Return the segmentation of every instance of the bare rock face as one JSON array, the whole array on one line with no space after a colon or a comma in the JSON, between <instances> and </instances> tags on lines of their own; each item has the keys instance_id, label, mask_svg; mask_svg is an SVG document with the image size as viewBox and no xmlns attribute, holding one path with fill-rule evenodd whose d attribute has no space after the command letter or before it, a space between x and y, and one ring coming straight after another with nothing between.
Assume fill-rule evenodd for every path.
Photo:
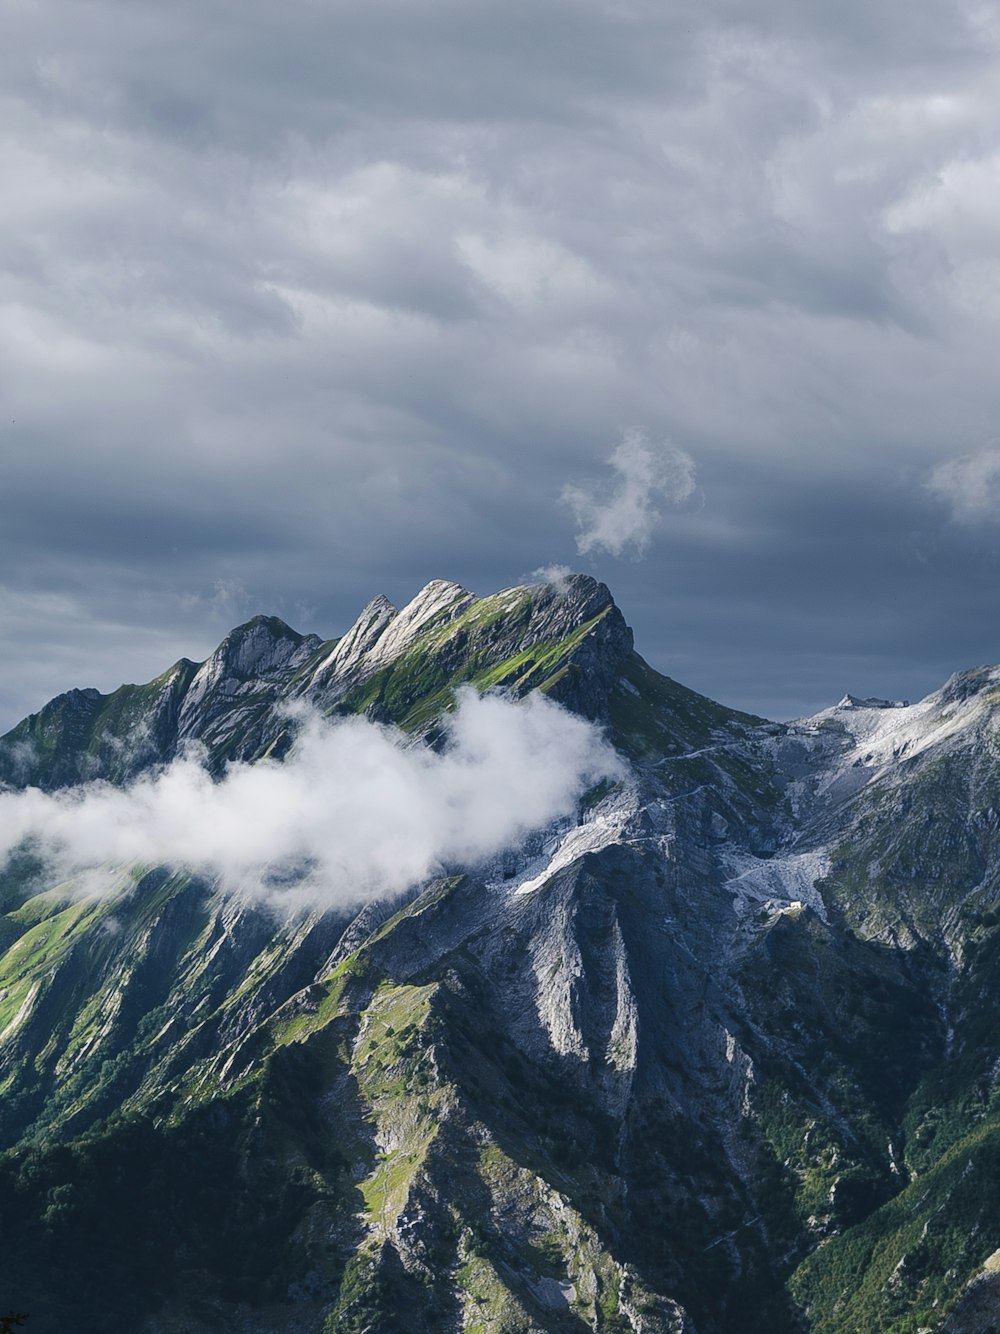
<instances>
[{"instance_id":1,"label":"bare rock face","mask_svg":"<svg viewBox=\"0 0 1000 1334\"><path fill-rule=\"evenodd\" d=\"M305 663L311 660L321 643L317 636L303 637L276 618L258 617L233 631L196 673L186 693L178 716L175 748L194 741L209 747L218 760L256 758L283 730L276 709Z\"/></svg>"},{"instance_id":2,"label":"bare rock face","mask_svg":"<svg viewBox=\"0 0 1000 1334\"><path fill-rule=\"evenodd\" d=\"M951 1313L939 1327L940 1334L995 1334L1000 1320L1000 1254L994 1253L987 1260L982 1272L971 1279Z\"/></svg>"},{"instance_id":3,"label":"bare rock face","mask_svg":"<svg viewBox=\"0 0 1000 1334\"><path fill-rule=\"evenodd\" d=\"M333 677L366 660L380 640L388 627L399 615L398 611L386 597L380 594L366 605L353 625L343 637L335 642L332 650L322 658L309 678L308 686L313 687L328 677Z\"/></svg>"}]
</instances>

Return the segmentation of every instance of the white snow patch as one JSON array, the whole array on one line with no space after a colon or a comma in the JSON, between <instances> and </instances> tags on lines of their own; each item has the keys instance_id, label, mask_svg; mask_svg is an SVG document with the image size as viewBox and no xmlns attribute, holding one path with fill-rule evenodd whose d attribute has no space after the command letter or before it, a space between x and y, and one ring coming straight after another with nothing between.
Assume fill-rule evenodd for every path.
<instances>
[{"instance_id":1,"label":"white snow patch","mask_svg":"<svg viewBox=\"0 0 1000 1334\"><path fill-rule=\"evenodd\" d=\"M637 795L631 788L608 795L585 822L570 829L560 838L551 853L546 843L547 856L536 859L525 868L519 880L509 885L516 896L529 894L538 889L554 875L587 853L599 851L611 845L625 840L629 823L634 817L637 806Z\"/></svg>"},{"instance_id":2,"label":"white snow patch","mask_svg":"<svg viewBox=\"0 0 1000 1334\"><path fill-rule=\"evenodd\" d=\"M835 726L843 740L844 748L830 766L815 792L835 799L847 796L902 758L908 759L968 731L993 705L988 697L990 686L1000 685L1000 668L996 668L967 699L946 702L944 689L935 692L913 705L884 701L855 700L848 695L836 705L813 716L791 724L792 730L811 735L830 734Z\"/></svg>"}]
</instances>

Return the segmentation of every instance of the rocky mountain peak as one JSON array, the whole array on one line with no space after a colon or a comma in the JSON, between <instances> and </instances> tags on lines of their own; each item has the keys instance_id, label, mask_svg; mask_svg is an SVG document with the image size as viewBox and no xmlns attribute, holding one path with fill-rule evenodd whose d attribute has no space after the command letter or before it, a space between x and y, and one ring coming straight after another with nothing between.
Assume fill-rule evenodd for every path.
<instances>
[{"instance_id":1,"label":"rocky mountain peak","mask_svg":"<svg viewBox=\"0 0 1000 1334\"><path fill-rule=\"evenodd\" d=\"M534 585L528 585L548 592L554 600L576 608L585 617L593 615L608 606L614 605L614 598L607 585L593 577L582 573L571 573Z\"/></svg>"},{"instance_id":2,"label":"rocky mountain peak","mask_svg":"<svg viewBox=\"0 0 1000 1334\"><path fill-rule=\"evenodd\" d=\"M954 673L940 690L940 700L944 705L962 703L1000 685L1000 667L992 666L982 666Z\"/></svg>"},{"instance_id":3,"label":"rocky mountain peak","mask_svg":"<svg viewBox=\"0 0 1000 1334\"><path fill-rule=\"evenodd\" d=\"M315 668L306 687L321 689L337 681L354 680L387 664L402 654L434 623L443 623L453 618L476 600L474 595L452 581L434 580L423 587L417 595L399 611L384 594L380 594L366 605L352 626Z\"/></svg>"},{"instance_id":4,"label":"rocky mountain peak","mask_svg":"<svg viewBox=\"0 0 1000 1334\"><path fill-rule=\"evenodd\" d=\"M299 633L276 616L258 615L230 632L204 665L215 664L236 675L244 676L267 671L284 664L301 648L307 637ZM313 642L318 645L318 637L312 636Z\"/></svg>"},{"instance_id":5,"label":"rocky mountain peak","mask_svg":"<svg viewBox=\"0 0 1000 1334\"><path fill-rule=\"evenodd\" d=\"M379 594L367 604L351 627L342 637L335 641L331 652L325 655L312 673L308 685L313 686L340 670L349 669L362 661L378 642L388 626L398 615L398 610L384 594Z\"/></svg>"},{"instance_id":6,"label":"rocky mountain peak","mask_svg":"<svg viewBox=\"0 0 1000 1334\"><path fill-rule=\"evenodd\" d=\"M513 590L530 594L540 622L544 618L544 622L553 634L567 633L574 627L590 621L604 613L610 613L626 630L631 644L631 630L627 627L608 587L591 576L580 574L573 574L552 582L528 586L522 590Z\"/></svg>"},{"instance_id":7,"label":"rocky mountain peak","mask_svg":"<svg viewBox=\"0 0 1000 1334\"><path fill-rule=\"evenodd\" d=\"M834 708L839 710L848 709L899 709L909 707L909 700L892 700L879 697L859 697L846 693Z\"/></svg>"},{"instance_id":8,"label":"rocky mountain peak","mask_svg":"<svg viewBox=\"0 0 1000 1334\"><path fill-rule=\"evenodd\" d=\"M381 665L398 656L434 624L442 624L452 620L476 601L476 596L456 583L443 580L433 580L423 587L418 594L387 622L384 632L368 652L369 666Z\"/></svg>"},{"instance_id":9,"label":"rocky mountain peak","mask_svg":"<svg viewBox=\"0 0 1000 1334\"><path fill-rule=\"evenodd\" d=\"M220 645L198 670L186 694L181 710L179 724L181 735L193 735L197 729L199 716L207 700L216 695L236 696L247 683L281 674L310 655L322 643L317 636L304 637L277 617L258 615L230 632Z\"/></svg>"}]
</instances>

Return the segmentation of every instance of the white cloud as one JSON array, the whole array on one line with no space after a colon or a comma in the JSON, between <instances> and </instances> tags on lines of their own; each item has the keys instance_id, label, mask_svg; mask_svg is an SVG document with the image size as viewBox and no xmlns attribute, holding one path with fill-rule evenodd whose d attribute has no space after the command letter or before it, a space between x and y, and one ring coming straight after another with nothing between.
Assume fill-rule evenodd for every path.
<instances>
[{"instance_id":1,"label":"white cloud","mask_svg":"<svg viewBox=\"0 0 1000 1334\"><path fill-rule=\"evenodd\" d=\"M573 572L570 566L558 563L539 567L532 571L531 578L541 583L549 584L558 592L564 591Z\"/></svg>"},{"instance_id":2,"label":"white cloud","mask_svg":"<svg viewBox=\"0 0 1000 1334\"><path fill-rule=\"evenodd\" d=\"M942 463L933 469L927 484L930 490L950 504L953 517L960 522L973 522L1000 518L1000 447L986 447L980 451Z\"/></svg>"},{"instance_id":3,"label":"white cloud","mask_svg":"<svg viewBox=\"0 0 1000 1334\"><path fill-rule=\"evenodd\" d=\"M519 841L528 831L572 813L582 791L601 778L621 775L622 763L595 727L537 694L517 704L498 697L479 697L470 689L461 693L442 753L408 744L401 734L358 718L332 722L304 713L297 742L287 760L233 765L215 782L197 758L187 757L123 790L98 782L52 795L34 789L0 795L0 859L29 839L64 878L83 874L88 887L100 881L100 867L135 862L176 866L216 879L230 892L264 896L288 905L344 906L398 893L449 865L474 863Z\"/></svg>"},{"instance_id":4,"label":"white cloud","mask_svg":"<svg viewBox=\"0 0 1000 1334\"><path fill-rule=\"evenodd\" d=\"M239 617L246 617L250 612L250 599L246 589L237 581L217 578L213 582L211 595L201 591L186 592L179 595L179 602L184 611L189 611L199 608L208 608L215 617L224 617L229 625Z\"/></svg>"},{"instance_id":5,"label":"white cloud","mask_svg":"<svg viewBox=\"0 0 1000 1334\"><path fill-rule=\"evenodd\" d=\"M630 547L637 558L648 548L661 514L657 502L664 500L677 504L689 498L695 489L695 465L688 454L667 444L653 445L641 431L626 431L607 461L617 475L617 481L610 493L604 496L594 488L566 484L560 497L573 511L580 528L576 538L577 549L582 555L601 550L620 558Z\"/></svg>"}]
</instances>

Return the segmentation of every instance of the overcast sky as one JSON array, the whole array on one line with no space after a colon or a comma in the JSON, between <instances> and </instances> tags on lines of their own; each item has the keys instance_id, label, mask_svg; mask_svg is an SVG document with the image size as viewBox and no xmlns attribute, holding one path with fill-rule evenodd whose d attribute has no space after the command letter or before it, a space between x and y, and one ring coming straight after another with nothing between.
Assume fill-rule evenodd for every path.
<instances>
[{"instance_id":1,"label":"overcast sky","mask_svg":"<svg viewBox=\"0 0 1000 1334\"><path fill-rule=\"evenodd\" d=\"M203 657L232 625L261 610L326 637L339 634L377 591L401 604L434 576L489 594L548 564L568 564L607 581L653 665L724 702L785 718L852 693L919 697L956 668L1000 660L1000 17L996 5L913 0L757 0L752 4L582 0L3 0L0 258L0 731L69 686L149 679L179 656Z\"/></svg>"}]
</instances>

